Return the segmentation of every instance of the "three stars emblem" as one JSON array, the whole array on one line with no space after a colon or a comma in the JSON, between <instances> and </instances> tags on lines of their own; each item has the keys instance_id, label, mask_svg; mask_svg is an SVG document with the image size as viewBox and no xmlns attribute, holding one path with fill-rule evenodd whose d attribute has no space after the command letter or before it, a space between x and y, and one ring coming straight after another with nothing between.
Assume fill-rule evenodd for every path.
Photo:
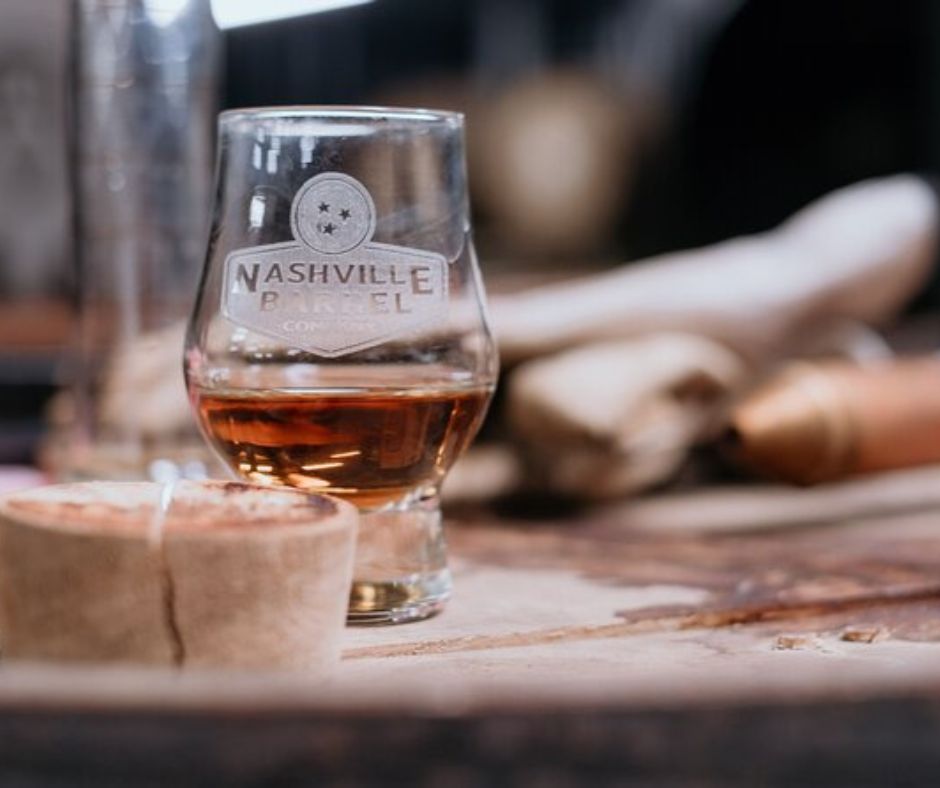
<instances>
[{"instance_id":1,"label":"three stars emblem","mask_svg":"<svg viewBox=\"0 0 940 788\"><path fill-rule=\"evenodd\" d=\"M339 227L330 220L325 223L321 222L317 224L317 229L320 233L332 236ZM319 203L317 211L321 214L330 214L330 204L324 201ZM352 213L349 208L343 208L338 212L341 219L345 222L351 218Z\"/></svg>"}]
</instances>

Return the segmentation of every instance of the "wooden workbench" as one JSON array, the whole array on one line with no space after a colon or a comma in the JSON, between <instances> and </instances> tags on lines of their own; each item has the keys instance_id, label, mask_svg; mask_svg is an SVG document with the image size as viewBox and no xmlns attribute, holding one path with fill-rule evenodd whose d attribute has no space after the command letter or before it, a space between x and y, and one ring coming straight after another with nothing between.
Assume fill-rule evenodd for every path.
<instances>
[{"instance_id":1,"label":"wooden workbench","mask_svg":"<svg viewBox=\"0 0 940 788\"><path fill-rule=\"evenodd\" d=\"M127 669L83 669L11 664L0 670L0 785L156 785L249 784L405 785L838 784L935 784L940 765L940 470L928 469L869 482L801 492L745 488L665 496L585 512L526 516L464 511L453 515L449 532L457 592L447 612L431 621L396 627L349 630L344 662L330 680L292 675L173 674Z\"/></svg>"}]
</instances>

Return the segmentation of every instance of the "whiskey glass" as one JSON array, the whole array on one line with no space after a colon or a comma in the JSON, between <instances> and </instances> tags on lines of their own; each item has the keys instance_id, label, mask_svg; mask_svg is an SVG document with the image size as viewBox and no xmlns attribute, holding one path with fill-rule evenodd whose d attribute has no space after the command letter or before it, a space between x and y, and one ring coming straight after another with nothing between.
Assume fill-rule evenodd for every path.
<instances>
[{"instance_id":1,"label":"whiskey glass","mask_svg":"<svg viewBox=\"0 0 940 788\"><path fill-rule=\"evenodd\" d=\"M324 107L285 107L227 111L220 116L214 212L205 265L185 344L184 369L192 406L206 439L228 466L246 480L338 496L356 504L362 515L349 613L350 623L397 623L426 617L440 610L451 593L438 493L449 468L472 440L482 421L496 383L498 360L488 323L482 282L472 243L461 114L407 109Z\"/></svg>"}]
</instances>

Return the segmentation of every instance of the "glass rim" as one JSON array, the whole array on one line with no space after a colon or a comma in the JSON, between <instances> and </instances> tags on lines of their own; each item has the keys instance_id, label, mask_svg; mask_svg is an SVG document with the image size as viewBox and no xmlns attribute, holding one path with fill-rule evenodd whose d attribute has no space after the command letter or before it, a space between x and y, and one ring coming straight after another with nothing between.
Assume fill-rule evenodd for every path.
<instances>
[{"instance_id":1,"label":"glass rim","mask_svg":"<svg viewBox=\"0 0 940 788\"><path fill-rule=\"evenodd\" d=\"M219 124L226 124L240 121L259 120L284 120L359 121L399 121L407 123L446 123L463 125L464 114L457 111L432 109L413 107L394 107L375 105L281 105L235 108L225 110L219 113Z\"/></svg>"}]
</instances>

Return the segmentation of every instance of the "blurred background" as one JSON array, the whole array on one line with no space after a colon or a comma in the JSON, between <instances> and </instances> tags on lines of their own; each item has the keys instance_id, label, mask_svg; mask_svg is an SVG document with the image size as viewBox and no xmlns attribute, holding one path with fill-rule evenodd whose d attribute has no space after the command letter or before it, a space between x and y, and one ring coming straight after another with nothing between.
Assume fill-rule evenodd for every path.
<instances>
[{"instance_id":1,"label":"blurred background","mask_svg":"<svg viewBox=\"0 0 940 788\"><path fill-rule=\"evenodd\" d=\"M99 201L88 173L130 140L94 136L95 111L113 112L124 57L139 56L145 68L160 66L161 89L172 109L177 84L197 85L167 136L154 135L153 148L174 161L166 185L202 205L208 188L212 122L217 108L291 103L420 105L466 112L469 170L478 247L489 286L601 269L630 260L767 229L815 197L863 178L902 171L934 172L940 163L940 3L914 0L889 6L879 0L584 0L362 0L358 2L217 0L210 2L157 0L110 4L87 0L0 0L0 462L33 462L49 398L74 372L87 331L74 317L88 296L81 285L96 265L86 243ZM179 318L198 275L204 216L188 211L194 220L173 256L180 297L164 321ZM138 159L110 164L107 194L121 193L120 179L152 164ZM165 32L123 49L129 21ZM151 213L130 216L126 227L161 226ZM912 307L930 310L932 285ZM94 82L104 72L115 80Z\"/></svg>"}]
</instances>

